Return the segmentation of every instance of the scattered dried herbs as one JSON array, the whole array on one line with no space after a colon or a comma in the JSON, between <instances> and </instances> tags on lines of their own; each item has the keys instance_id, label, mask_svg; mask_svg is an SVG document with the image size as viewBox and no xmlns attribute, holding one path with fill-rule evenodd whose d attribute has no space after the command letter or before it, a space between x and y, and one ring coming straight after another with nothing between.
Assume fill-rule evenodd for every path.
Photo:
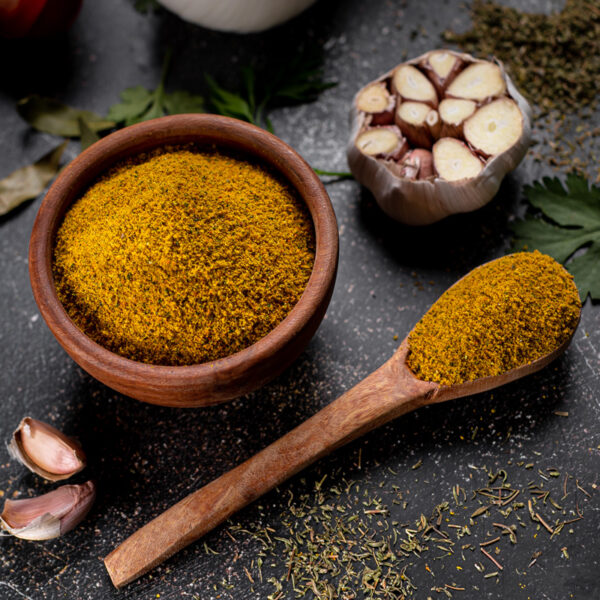
<instances>
[{"instance_id":1,"label":"scattered dried herbs","mask_svg":"<svg viewBox=\"0 0 600 600\"><path fill-rule=\"evenodd\" d=\"M54 99L33 94L18 101L16 108L20 116L32 127L39 131L65 137L80 137L79 118L83 119L91 130L96 132L106 130L115 126L115 122L109 118L105 118L91 111L77 109L66 105Z\"/></svg>"},{"instance_id":2,"label":"scattered dried herbs","mask_svg":"<svg viewBox=\"0 0 600 600\"><path fill-rule=\"evenodd\" d=\"M256 592L254 585L267 582L271 589L268 600L314 597L325 600L381 599L392 600L427 597L428 589L452 599L455 592L480 591L473 581L472 567L483 579L499 579L515 564L515 545L529 532L532 542L543 544L547 553L559 551L565 559L565 545L548 545L565 527L584 518L579 504L587 498L572 475L565 474L563 499L569 496L568 505L559 506L552 498L560 496L562 486L544 481L516 486L511 483L508 472L469 465L473 472L473 486L483 479L488 481L484 487L466 490L458 484L452 487L454 506L448 500L433 507L429 515L407 505L412 493L395 485L377 484L368 478L359 482L348 480L338 473L330 476L328 486L324 485L325 478L314 482L312 491L296 496L288 489L289 497L277 523L258 522L245 526L231 522L226 532L236 549L246 547L247 540L255 544L257 557L241 576L250 582L252 591ZM236 589L233 565L215 589L230 590L234 598ZM432 579L431 587L417 586L415 576L424 570ZM543 553L537 549L523 569L531 567ZM481 516L475 522L471 515L478 512ZM516 464L522 469L525 465L524 461ZM525 498L523 502L517 501L517 496ZM543 472L556 471L550 467Z\"/></svg>"},{"instance_id":3,"label":"scattered dried herbs","mask_svg":"<svg viewBox=\"0 0 600 600\"><path fill-rule=\"evenodd\" d=\"M579 112L583 106L595 106L600 92L600 9L597 2L582 0L567 0L563 10L549 15L526 13L513 8L482 0L475 0L471 6L472 29L463 34L447 31L442 35L445 41L455 43L468 52L475 52L483 56L493 55L506 63L507 68L519 88L544 111L556 110L562 113Z\"/></svg>"},{"instance_id":4,"label":"scattered dried herbs","mask_svg":"<svg viewBox=\"0 0 600 600\"><path fill-rule=\"evenodd\" d=\"M35 198L41 193L58 172L61 157L68 142L64 142L45 155L35 163L18 169L0 181L0 215L4 215L25 201Z\"/></svg>"},{"instance_id":5,"label":"scattered dried herbs","mask_svg":"<svg viewBox=\"0 0 600 600\"><path fill-rule=\"evenodd\" d=\"M583 302L589 294L594 301L600 299L600 186L590 185L586 179L580 176L569 174L564 184L557 178L546 178L524 188L525 195L530 205L540 212L536 215L528 215L525 219L513 223L511 229L515 235L514 248L536 249L552 256L561 263L566 263L566 267L573 275Z\"/></svg>"},{"instance_id":6,"label":"scattered dried herbs","mask_svg":"<svg viewBox=\"0 0 600 600\"><path fill-rule=\"evenodd\" d=\"M168 51L163 62L161 77L158 86L153 90L149 90L140 85L127 88L120 93L121 102L111 106L107 117L118 123L127 126L144 121L164 116L166 114L178 114L204 112L203 98L183 90L179 90L172 92L165 92L165 83L172 53Z\"/></svg>"}]
</instances>

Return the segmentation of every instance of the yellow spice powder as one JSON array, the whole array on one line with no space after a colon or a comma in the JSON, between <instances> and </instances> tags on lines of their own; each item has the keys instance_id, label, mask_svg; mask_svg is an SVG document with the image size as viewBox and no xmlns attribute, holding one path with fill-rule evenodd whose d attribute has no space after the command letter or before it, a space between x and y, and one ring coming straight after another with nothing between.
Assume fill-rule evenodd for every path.
<instances>
[{"instance_id":1,"label":"yellow spice powder","mask_svg":"<svg viewBox=\"0 0 600 600\"><path fill-rule=\"evenodd\" d=\"M60 299L73 322L97 343L123 356L147 363L169 365L190 365L224 357L245 348L260 339L281 322L299 300L311 274L315 252L314 230L308 209L292 188L259 165L215 151L200 151L191 147L167 147L120 162L103 176L69 209L57 234L53 265L56 288Z\"/></svg>"},{"instance_id":2,"label":"yellow spice powder","mask_svg":"<svg viewBox=\"0 0 600 600\"><path fill-rule=\"evenodd\" d=\"M536 251L512 254L478 267L443 294L417 324L409 336L408 366L419 379L448 385L470 381L478 378L497 375L535 360L556 349L571 336L578 322L581 304L578 292L571 275L558 263L550 257Z\"/></svg>"}]
</instances>

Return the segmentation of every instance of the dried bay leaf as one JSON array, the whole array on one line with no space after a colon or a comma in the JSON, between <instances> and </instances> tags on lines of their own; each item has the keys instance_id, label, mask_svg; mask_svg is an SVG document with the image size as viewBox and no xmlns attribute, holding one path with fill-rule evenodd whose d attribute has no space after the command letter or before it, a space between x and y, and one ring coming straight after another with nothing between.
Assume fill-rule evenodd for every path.
<instances>
[{"instance_id":1,"label":"dried bay leaf","mask_svg":"<svg viewBox=\"0 0 600 600\"><path fill-rule=\"evenodd\" d=\"M35 198L44 190L46 186L57 174L61 157L68 143L65 141L45 155L35 163L18 169L0 181L0 215L4 215L25 201Z\"/></svg>"},{"instance_id":2,"label":"dried bay leaf","mask_svg":"<svg viewBox=\"0 0 600 600\"><path fill-rule=\"evenodd\" d=\"M81 117L78 118L78 123L80 131L80 143L82 151L86 149L101 138L95 131L93 131L90 127L86 120Z\"/></svg>"},{"instance_id":3,"label":"dried bay leaf","mask_svg":"<svg viewBox=\"0 0 600 600\"><path fill-rule=\"evenodd\" d=\"M80 131L78 119L83 118L91 130L96 132L112 128L116 125L115 121L103 117L91 111L77 109L66 105L54 99L33 94L18 101L17 110L21 117L34 128L40 131L65 137L79 137Z\"/></svg>"}]
</instances>

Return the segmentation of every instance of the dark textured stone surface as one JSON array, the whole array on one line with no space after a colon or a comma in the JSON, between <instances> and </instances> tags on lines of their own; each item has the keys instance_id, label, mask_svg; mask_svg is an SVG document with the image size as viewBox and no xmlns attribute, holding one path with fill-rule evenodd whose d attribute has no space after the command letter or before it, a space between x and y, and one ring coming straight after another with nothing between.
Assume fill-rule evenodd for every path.
<instances>
[{"instance_id":1,"label":"dark textured stone surface","mask_svg":"<svg viewBox=\"0 0 600 600\"><path fill-rule=\"evenodd\" d=\"M38 417L81 439L89 458L89 467L75 479L95 478L99 497L86 522L64 538L42 543L0 538L0 599L90 599L265 598L274 591L266 576L259 581L255 560L261 544L239 535L234 543L223 526L206 537L206 545L220 554L209 554L200 541L120 593L113 589L101 560L120 541L177 500L247 458L345 391L388 358L415 322L448 285L476 265L506 252L509 241L508 222L523 211L521 185L550 171L528 158L503 184L498 197L482 210L421 229L412 229L390 222L379 210L370 194L351 181L328 184L340 231L340 267L335 293L325 320L304 354L285 374L259 392L214 409L174 410L146 405L120 396L93 380L67 357L41 320L30 290L27 269L27 243L40 198L0 219L0 394L0 439L6 440L23 415ZM590 600L598 597L600 511L597 490L600 461L600 308L586 304L581 325L566 355L545 371L491 393L420 410L343 449L241 513L235 520L245 527L256 521L282 535L286 534L279 515L289 496L309 491L327 473L330 486L345 477L356 480L366 490L401 488L408 508L389 504L393 519L409 524L452 497L452 487L458 483L469 495L488 480L475 466L506 470L514 486L525 487L530 480L542 483L537 469L557 468L562 478L545 483L560 500L564 472L575 476L590 497L577 490L571 479L566 506L580 505L585 518L553 538L529 520L526 508L516 547L503 540L498 558L505 567L499 578L485 579L472 564L488 560L469 549L443 560L413 558L407 573L418 588L414 598L447 597L431 588L453 582L466 590L452 592L457 598L566 599ZM30 130L15 114L13 101L30 92L52 95L71 104L104 113L124 87L137 84L155 86L166 45L173 47L174 61L167 86L203 93L203 71L209 71L223 83L236 84L239 65L251 62L270 68L287 60L301 44L325 48L327 77L340 81L314 104L275 111L272 116L276 132L313 165L328 170L346 170L347 109L355 90L402 60L439 45L438 33L448 26L464 29L469 15L460 2L324 1L288 25L260 35L240 36L217 33L186 24L164 11L152 16L140 16L126 0L87 1L69 36L57 42L0 42L2 85L0 93L0 176L42 155L58 140ZM39 494L51 488L10 460L0 448L0 492L3 498ZM492 520L482 516L465 542L477 548ZM265 559L265 573L279 577L287 572L287 558ZM548 9L548 2L530 2L531 7ZM528 567L534 552L542 552L535 565ZM69 149L70 159L79 151L74 142ZM295 597L288 586L282 598ZM536 463L531 471L517 464ZM252 585L243 568L254 574Z\"/></svg>"}]
</instances>

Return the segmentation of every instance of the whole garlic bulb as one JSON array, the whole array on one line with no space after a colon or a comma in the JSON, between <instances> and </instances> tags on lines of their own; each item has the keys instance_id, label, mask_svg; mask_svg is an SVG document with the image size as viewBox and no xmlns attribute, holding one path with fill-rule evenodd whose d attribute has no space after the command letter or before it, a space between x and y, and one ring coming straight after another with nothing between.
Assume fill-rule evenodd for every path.
<instances>
[{"instance_id":1,"label":"whole garlic bulb","mask_svg":"<svg viewBox=\"0 0 600 600\"><path fill-rule=\"evenodd\" d=\"M185 20L198 25L216 30L243 33L260 32L282 23L292 18L313 4L317 0L159 0L161 4Z\"/></svg>"},{"instance_id":2,"label":"whole garlic bulb","mask_svg":"<svg viewBox=\"0 0 600 600\"><path fill-rule=\"evenodd\" d=\"M469 55L446 50L433 50L398 66L361 89L355 96L351 110L351 135L347 153L348 163L355 178L371 191L383 211L394 219L409 225L426 225L442 219L451 214L473 211L483 206L494 197L505 174L517 167L528 149L531 137L531 108L505 72L501 63L478 60Z\"/></svg>"}]
</instances>

